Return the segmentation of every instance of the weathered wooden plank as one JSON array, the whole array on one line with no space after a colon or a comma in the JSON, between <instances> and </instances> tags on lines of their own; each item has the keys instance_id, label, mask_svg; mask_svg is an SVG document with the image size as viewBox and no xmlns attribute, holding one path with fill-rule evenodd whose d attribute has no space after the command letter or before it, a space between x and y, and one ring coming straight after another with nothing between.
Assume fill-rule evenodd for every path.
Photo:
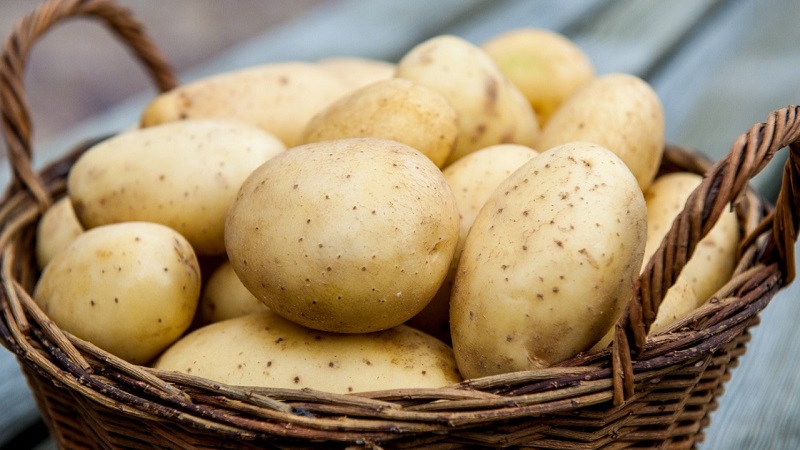
<instances>
[{"instance_id":1,"label":"weathered wooden plank","mask_svg":"<svg viewBox=\"0 0 800 450\"><path fill-rule=\"evenodd\" d=\"M586 21L595 14L607 8L612 4L612 0L539 0L535 1L525 0L502 0L477 8L468 16L444 28L439 32L460 36L476 44L481 44L499 32L516 28L537 27L563 32L576 24Z\"/></svg>"},{"instance_id":2,"label":"weathered wooden plank","mask_svg":"<svg viewBox=\"0 0 800 450\"><path fill-rule=\"evenodd\" d=\"M2 407L0 414L0 446L2 446L23 429L38 419L39 415L25 379L22 375L14 355L4 349L0 349L0 396Z\"/></svg>"}]
</instances>

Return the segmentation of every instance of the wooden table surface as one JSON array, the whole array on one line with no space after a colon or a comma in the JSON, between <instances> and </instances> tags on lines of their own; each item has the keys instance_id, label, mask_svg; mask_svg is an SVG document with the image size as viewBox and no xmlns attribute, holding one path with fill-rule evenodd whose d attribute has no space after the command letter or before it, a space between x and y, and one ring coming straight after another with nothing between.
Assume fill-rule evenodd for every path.
<instances>
[{"instance_id":1,"label":"wooden table surface","mask_svg":"<svg viewBox=\"0 0 800 450\"><path fill-rule=\"evenodd\" d=\"M776 109L800 102L800 28L796 23L800 13L800 2L777 0L538 0L349 0L328 2L293 22L245 42L181 75L184 81L219 72L271 61L311 60L334 55L354 55L396 61L405 51L428 37L445 33L458 35L478 44L495 34L515 27L540 27L559 31L574 40L590 57L599 73L626 72L638 75L650 82L662 99L666 114L668 140L693 148L716 160L726 154L735 138ZM752 330L753 339L720 400L720 408L714 413L702 449L800 449L800 356L800 336L796 324L800 315L800 287L795 283L778 294L762 316L762 324ZM39 417L12 355L0 350L0 401L4 407L0 420L0 445L7 442L19 431ZM131 125L152 93L145 92L82 124L37 149L37 165L56 157L72 143ZM769 198L775 198L783 158L778 158L753 181L754 188ZM8 183L7 169L3 167L2 184Z\"/></svg>"}]
</instances>

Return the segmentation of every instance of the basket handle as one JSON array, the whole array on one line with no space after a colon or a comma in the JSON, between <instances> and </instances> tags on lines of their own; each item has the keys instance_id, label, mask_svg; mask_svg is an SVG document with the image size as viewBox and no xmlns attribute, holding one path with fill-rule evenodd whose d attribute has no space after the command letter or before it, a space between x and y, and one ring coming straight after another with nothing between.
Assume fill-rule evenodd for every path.
<instances>
[{"instance_id":1,"label":"basket handle","mask_svg":"<svg viewBox=\"0 0 800 450\"><path fill-rule=\"evenodd\" d=\"M133 51L134 55L145 67L155 85L162 91L170 90L178 84L171 69L130 11L109 0L50 0L43 3L28 15L18 22L6 41L0 66L0 107L2 111L3 132L10 164L13 172L11 189L26 189L33 195L42 210L53 201L43 181L32 167L31 124L29 110L24 91L23 76L28 55L35 41L62 20L83 16L100 19Z\"/></svg>"},{"instance_id":2,"label":"basket handle","mask_svg":"<svg viewBox=\"0 0 800 450\"><path fill-rule=\"evenodd\" d=\"M629 306L615 326L612 354L615 402L620 403L633 394L632 358L644 351L647 334L665 294L674 283L700 240L709 232L725 209L744 194L750 179L763 169L779 149L790 147L789 157L784 167L782 183L773 213L766 217L756 232L772 227L762 258L764 264L777 264L782 276L783 287L795 278L794 244L798 237L797 230L800 219L800 106L791 106L771 113L766 121L755 125L736 139L728 155L710 168L701 183L691 194L684 209L674 221L670 230L637 279Z\"/></svg>"}]
</instances>

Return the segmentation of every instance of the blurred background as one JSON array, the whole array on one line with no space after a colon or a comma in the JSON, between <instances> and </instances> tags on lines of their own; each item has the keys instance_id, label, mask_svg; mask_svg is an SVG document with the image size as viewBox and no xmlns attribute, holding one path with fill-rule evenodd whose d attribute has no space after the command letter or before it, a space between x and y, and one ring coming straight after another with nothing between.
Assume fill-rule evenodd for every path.
<instances>
[{"instance_id":1,"label":"blurred background","mask_svg":"<svg viewBox=\"0 0 800 450\"><path fill-rule=\"evenodd\" d=\"M150 88L149 79L116 39L111 38L108 31L91 20L77 20L54 28L36 44L30 56L25 80L37 141L46 142L86 119L135 94ZM119 0L121 4L132 10L177 72L182 72L245 40L295 18L324 3L331 3L337 0L298 0L284 1L242 0L230 1L208 0L170 0L166 2L150 0ZM17 21L32 10L40 2L29 0L1 0L0 5L0 35L5 40Z\"/></svg>"}]
</instances>

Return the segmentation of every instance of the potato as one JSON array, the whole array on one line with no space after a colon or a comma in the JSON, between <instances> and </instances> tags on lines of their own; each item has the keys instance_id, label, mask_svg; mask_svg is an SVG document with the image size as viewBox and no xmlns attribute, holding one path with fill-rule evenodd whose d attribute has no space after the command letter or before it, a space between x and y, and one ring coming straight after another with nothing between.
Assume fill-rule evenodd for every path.
<instances>
[{"instance_id":1,"label":"potato","mask_svg":"<svg viewBox=\"0 0 800 450\"><path fill-rule=\"evenodd\" d=\"M200 297L199 307L197 313L200 324L207 324L266 310L266 306L260 301L244 286L235 273L229 261L225 261L215 269L206 282Z\"/></svg>"},{"instance_id":2,"label":"potato","mask_svg":"<svg viewBox=\"0 0 800 450\"><path fill-rule=\"evenodd\" d=\"M502 183L480 211L466 239L451 297L451 328L453 345L460 373L466 378L548 367L592 347L618 318L631 293L633 281L641 266L646 236L646 213L643 195L629 169L615 154L595 144L578 142L566 144L541 153L520 168Z\"/></svg>"},{"instance_id":3,"label":"potato","mask_svg":"<svg viewBox=\"0 0 800 450\"><path fill-rule=\"evenodd\" d=\"M520 89L532 106L541 126L545 125L549 118L568 97L595 77L595 68L585 53L576 45L563 35L549 30L532 28L522 28L501 33L484 42L481 47L497 64L506 77Z\"/></svg>"},{"instance_id":4,"label":"potato","mask_svg":"<svg viewBox=\"0 0 800 450\"><path fill-rule=\"evenodd\" d=\"M423 153L396 141L374 138L350 138L303 145L287 151L258 168L244 183L228 214L225 230L227 252L233 268L245 286L270 308L285 317L307 327L333 332L360 333L388 329L404 322L417 313L429 302L444 279L458 240L458 213L452 193L439 169Z\"/></svg>"},{"instance_id":5,"label":"potato","mask_svg":"<svg viewBox=\"0 0 800 450\"><path fill-rule=\"evenodd\" d=\"M635 76L626 74L609 74L594 79L565 101L543 128L538 145L541 151L570 141L586 141L595 143L611 150L626 163L635 176L641 189L647 189L656 175L663 153L665 128L663 107L657 94L646 82Z\"/></svg>"},{"instance_id":6,"label":"potato","mask_svg":"<svg viewBox=\"0 0 800 450\"><path fill-rule=\"evenodd\" d=\"M500 183L508 177L516 170L538 154L534 149L517 144L498 144L472 153L460 159L443 170L443 174L454 194L460 217L460 225L459 240L447 277L434 298L422 311L410 320L408 324L444 340L449 340L449 302L458 262L463 248L463 244L478 212Z\"/></svg>"},{"instance_id":7,"label":"potato","mask_svg":"<svg viewBox=\"0 0 800 450\"><path fill-rule=\"evenodd\" d=\"M63 197L50 206L43 214L37 226L35 246L35 251L38 267L42 270L54 255L62 251L73 240L84 231L83 227L75 214L69 197Z\"/></svg>"},{"instance_id":8,"label":"potato","mask_svg":"<svg viewBox=\"0 0 800 450\"><path fill-rule=\"evenodd\" d=\"M303 142L308 143L335 139L355 137L374 137L392 139L406 144L420 151L430 158L438 167L442 167L454 148L458 134L458 119L454 110L447 100L437 91L404 79L390 79L379 81L355 91L339 100L311 119L303 134Z\"/></svg>"},{"instance_id":9,"label":"potato","mask_svg":"<svg viewBox=\"0 0 800 450\"><path fill-rule=\"evenodd\" d=\"M500 143L514 143L534 147L539 134L539 126L532 108L519 89L510 82L486 53L478 47L459 37L448 35L442 35L430 39L416 46L403 56L397 65L396 77L411 80L442 93L458 114L459 126L459 135L456 147L448 159L447 165L476 150Z\"/></svg>"},{"instance_id":10,"label":"potato","mask_svg":"<svg viewBox=\"0 0 800 450\"><path fill-rule=\"evenodd\" d=\"M401 326L380 332L365 334L347 334L329 333L308 329L287 320L272 312L266 311L216 323L193 331L165 351L153 365L157 369L181 372L232 385L301 389L308 388L337 393L345 393L408 388L438 388L460 382L451 348L436 339L409 327Z\"/></svg>"},{"instance_id":11,"label":"potato","mask_svg":"<svg viewBox=\"0 0 800 450\"><path fill-rule=\"evenodd\" d=\"M181 233L199 254L215 255L224 253L224 222L227 211L244 179L258 166L286 148L279 140L260 129L243 123L199 119L164 124L156 127L128 131L97 144L80 157L68 175L68 192L79 220L86 228L126 221L146 221L164 224Z\"/></svg>"},{"instance_id":12,"label":"potato","mask_svg":"<svg viewBox=\"0 0 800 450\"><path fill-rule=\"evenodd\" d=\"M340 56L324 58L316 62L319 66L336 76L346 83L351 89L357 89L379 81L392 78L395 72L395 64L390 62L376 59L361 57Z\"/></svg>"},{"instance_id":13,"label":"potato","mask_svg":"<svg viewBox=\"0 0 800 450\"><path fill-rule=\"evenodd\" d=\"M704 303L731 278L737 261L740 236L739 223L734 211L726 210L706 236L701 240L673 286L667 293L659 309L656 320L651 329L651 333L658 331L665 326L689 313ZM674 220L683 209L687 199L692 192L702 181L702 176L686 172L679 172L660 176L645 193L648 222L648 237L645 249L645 262L649 260L671 227ZM672 293L674 289L681 293Z\"/></svg>"},{"instance_id":14,"label":"potato","mask_svg":"<svg viewBox=\"0 0 800 450\"><path fill-rule=\"evenodd\" d=\"M141 118L142 126L147 127L166 122L190 118L217 118L238 120L260 127L277 137L288 147L297 145L307 121L326 106L352 89L337 76L312 63L298 62L282 62L228 72L196 80L159 95L146 106Z\"/></svg>"},{"instance_id":15,"label":"potato","mask_svg":"<svg viewBox=\"0 0 800 450\"><path fill-rule=\"evenodd\" d=\"M197 305L200 292L200 271L196 256L188 242L180 234L165 226L146 222L128 222L94 228L86 231L74 239L65 250L57 254L45 268L34 290L34 300L59 327L129 362L139 364L147 363L183 334L192 321Z\"/></svg>"}]
</instances>

